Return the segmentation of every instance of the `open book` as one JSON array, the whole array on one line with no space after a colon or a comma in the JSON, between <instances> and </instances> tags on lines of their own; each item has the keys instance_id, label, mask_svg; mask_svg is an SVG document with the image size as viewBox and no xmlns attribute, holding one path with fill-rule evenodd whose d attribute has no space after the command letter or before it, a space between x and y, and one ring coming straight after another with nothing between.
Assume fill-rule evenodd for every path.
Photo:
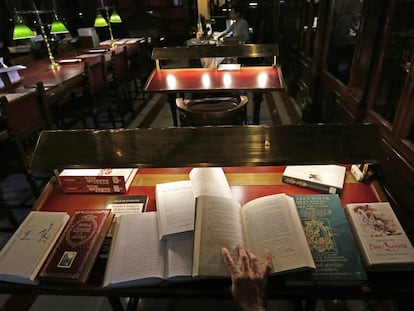
<instances>
[{"instance_id":1,"label":"open book","mask_svg":"<svg viewBox=\"0 0 414 311\"><path fill-rule=\"evenodd\" d=\"M209 168L196 168L192 169L189 175L190 180L177 181L159 184L156 185L156 206L157 210L160 239L172 236L174 234L194 230L195 198L204 195L211 195L232 198L232 194L224 172L221 167L211 167Z\"/></svg>"},{"instance_id":2,"label":"open book","mask_svg":"<svg viewBox=\"0 0 414 311\"><path fill-rule=\"evenodd\" d=\"M236 245L241 244L252 250L257 256L261 257L265 250L269 250L273 256L273 273L315 268L315 264L295 205L294 199L284 194L276 194L255 199L241 206L237 201L228 198L213 196L202 196L197 198L196 207L192 276L224 276L228 275L219 251L223 245L233 252L233 257L237 258Z\"/></svg>"},{"instance_id":3,"label":"open book","mask_svg":"<svg viewBox=\"0 0 414 311\"><path fill-rule=\"evenodd\" d=\"M144 212L146 213L122 214L117 218L105 274L103 285L107 287L143 285L156 284L166 279L177 280L187 279L191 277L193 234L191 232L180 235L179 238L174 238L163 240L159 240L156 212Z\"/></svg>"}]
</instances>

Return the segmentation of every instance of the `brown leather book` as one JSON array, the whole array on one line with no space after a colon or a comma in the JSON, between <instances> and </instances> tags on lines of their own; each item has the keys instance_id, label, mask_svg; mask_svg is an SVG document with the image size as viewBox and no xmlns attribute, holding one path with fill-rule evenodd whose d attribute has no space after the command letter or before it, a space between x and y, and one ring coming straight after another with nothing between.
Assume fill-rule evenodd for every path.
<instances>
[{"instance_id":1,"label":"brown leather book","mask_svg":"<svg viewBox=\"0 0 414 311\"><path fill-rule=\"evenodd\" d=\"M38 277L40 281L48 281L85 283L96 260L103 242L112 223L114 215L109 209L100 209L98 210L85 210L75 211L52 251L48 257L40 272Z\"/></svg>"}]
</instances>

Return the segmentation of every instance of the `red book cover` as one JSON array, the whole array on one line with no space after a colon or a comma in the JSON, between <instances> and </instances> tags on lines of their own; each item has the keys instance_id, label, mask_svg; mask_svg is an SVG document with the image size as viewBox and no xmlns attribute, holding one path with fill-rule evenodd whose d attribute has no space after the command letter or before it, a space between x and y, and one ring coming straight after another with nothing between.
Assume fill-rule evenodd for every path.
<instances>
[{"instance_id":1,"label":"red book cover","mask_svg":"<svg viewBox=\"0 0 414 311\"><path fill-rule=\"evenodd\" d=\"M105 237L112 223L114 215L109 209L104 210L100 209L98 210L92 210L76 211L65 228L51 253L48 257L39 274L38 278L42 281L46 280L81 283L85 283L95 262Z\"/></svg>"}]
</instances>

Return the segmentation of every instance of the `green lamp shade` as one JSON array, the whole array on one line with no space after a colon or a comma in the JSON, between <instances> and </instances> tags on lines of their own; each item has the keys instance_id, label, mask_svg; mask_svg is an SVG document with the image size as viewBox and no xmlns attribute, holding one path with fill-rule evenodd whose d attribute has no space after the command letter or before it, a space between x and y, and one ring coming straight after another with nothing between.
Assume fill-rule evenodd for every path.
<instances>
[{"instance_id":1,"label":"green lamp shade","mask_svg":"<svg viewBox=\"0 0 414 311\"><path fill-rule=\"evenodd\" d=\"M112 23L122 23L122 20L119 14L114 11L111 15L109 20L111 24Z\"/></svg>"},{"instance_id":2,"label":"green lamp shade","mask_svg":"<svg viewBox=\"0 0 414 311\"><path fill-rule=\"evenodd\" d=\"M13 40L24 39L32 38L35 36L30 28L24 24L16 24L13 31Z\"/></svg>"},{"instance_id":3,"label":"green lamp shade","mask_svg":"<svg viewBox=\"0 0 414 311\"><path fill-rule=\"evenodd\" d=\"M95 20L94 27L104 27L108 26L108 24L104 17L100 14L98 14Z\"/></svg>"},{"instance_id":4,"label":"green lamp shade","mask_svg":"<svg viewBox=\"0 0 414 311\"><path fill-rule=\"evenodd\" d=\"M51 26L50 34L58 34L67 33L69 32L65 25L60 21L54 21Z\"/></svg>"}]
</instances>

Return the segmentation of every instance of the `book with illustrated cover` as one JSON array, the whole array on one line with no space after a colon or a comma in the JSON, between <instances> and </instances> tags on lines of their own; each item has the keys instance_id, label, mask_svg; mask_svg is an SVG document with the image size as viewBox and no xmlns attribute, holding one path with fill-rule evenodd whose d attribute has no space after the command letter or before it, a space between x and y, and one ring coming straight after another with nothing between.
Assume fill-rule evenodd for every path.
<instances>
[{"instance_id":1,"label":"book with illustrated cover","mask_svg":"<svg viewBox=\"0 0 414 311\"><path fill-rule=\"evenodd\" d=\"M345 207L346 214L359 247L365 265L368 270L414 270L414 249L408 237L395 214L389 202L370 202L368 203L359 203L347 204Z\"/></svg>"},{"instance_id":2,"label":"book with illustrated cover","mask_svg":"<svg viewBox=\"0 0 414 311\"><path fill-rule=\"evenodd\" d=\"M159 224L159 229L160 239L167 238L179 233L194 230L195 198L204 195L211 195L232 198L232 194L222 167L209 167L207 168L193 168L189 174L189 180L175 181L156 185L156 206Z\"/></svg>"},{"instance_id":3,"label":"book with illustrated cover","mask_svg":"<svg viewBox=\"0 0 414 311\"><path fill-rule=\"evenodd\" d=\"M31 211L18 228L0 252L0 280L3 281L27 284L38 284L37 275L47 257L57 240L69 219L69 215L65 212L57 212Z\"/></svg>"},{"instance_id":4,"label":"book with illustrated cover","mask_svg":"<svg viewBox=\"0 0 414 311\"><path fill-rule=\"evenodd\" d=\"M127 192L135 176L138 169L136 168L121 168L113 169L107 168L105 169L64 169L59 175L59 179L62 189L65 193L123 193Z\"/></svg>"},{"instance_id":5,"label":"book with illustrated cover","mask_svg":"<svg viewBox=\"0 0 414 311\"><path fill-rule=\"evenodd\" d=\"M48 257L38 276L39 280L46 281L84 283L87 279L92 268L96 260L102 244L111 225L114 216L109 209L101 209L97 210L83 210L75 211L64 231L59 238L53 250Z\"/></svg>"},{"instance_id":6,"label":"book with illustrated cover","mask_svg":"<svg viewBox=\"0 0 414 311\"><path fill-rule=\"evenodd\" d=\"M293 275L288 281L292 284L297 283L298 285L309 284L313 284L354 285L361 284L367 280L367 276L356 243L354 239L341 202L339 196L335 194L321 194L319 195L294 195L293 197L301 219L312 255L316 265L316 269L306 274L298 275Z\"/></svg>"},{"instance_id":7,"label":"book with illustrated cover","mask_svg":"<svg viewBox=\"0 0 414 311\"><path fill-rule=\"evenodd\" d=\"M295 165L291 166L287 166L282 175L282 181L286 183L333 194L339 194L342 192L345 178L346 169L344 166L334 165Z\"/></svg>"}]
</instances>

